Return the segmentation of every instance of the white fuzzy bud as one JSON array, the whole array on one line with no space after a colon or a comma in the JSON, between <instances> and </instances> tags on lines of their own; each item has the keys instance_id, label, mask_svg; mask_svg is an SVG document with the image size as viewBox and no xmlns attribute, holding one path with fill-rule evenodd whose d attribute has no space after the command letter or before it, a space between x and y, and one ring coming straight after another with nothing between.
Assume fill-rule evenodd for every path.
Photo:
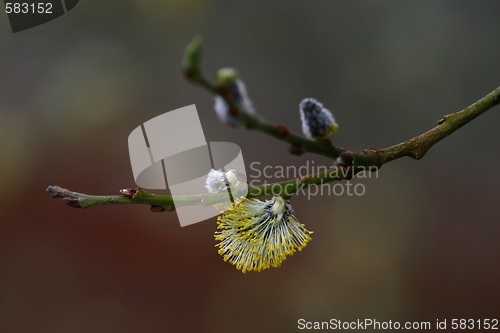
<instances>
[{"instance_id":1,"label":"white fuzzy bud","mask_svg":"<svg viewBox=\"0 0 500 333\"><path fill-rule=\"evenodd\" d=\"M228 184L234 198L245 192L246 195L247 184L247 180L245 176L236 170L231 169L224 173L224 172L217 170L212 169L207 176L205 183L205 186L210 194L223 192L228 190Z\"/></svg>"},{"instance_id":2,"label":"white fuzzy bud","mask_svg":"<svg viewBox=\"0 0 500 333\"><path fill-rule=\"evenodd\" d=\"M246 112L251 114L255 114L252 102L248 96L244 83L240 79L236 79L231 85L231 97L237 104L243 112ZM242 119L236 115L231 114L230 108L222 96L216 95L215 100L214 108L219 119L223 123L233 127L244 124L243 123Z\"/></svg>"},{"instance_id":3,"label":"white fuzzy bud","mask_svg":"<svg viewBox=\"0 0 500 333\"><path fill-rule=\"evenodd\" d=\"M322 141L330 138L337 131L339 127L330 111L324 107L322 103L312 98L305 98L300 104L300 113L303 133L307 138Z\"/></svg>"},{"instance_id":4,"label":"white fuzzy bud","mask_svg":"<svg viewBox=\"0 0 500 333\"><path fill-rule=\"evenodd\" d=\"M227 188L227 186L224 172L212 169L208 174L205 182L205 186L209 193L217 193L225 191Z\"/></svg>"}]
</instances>

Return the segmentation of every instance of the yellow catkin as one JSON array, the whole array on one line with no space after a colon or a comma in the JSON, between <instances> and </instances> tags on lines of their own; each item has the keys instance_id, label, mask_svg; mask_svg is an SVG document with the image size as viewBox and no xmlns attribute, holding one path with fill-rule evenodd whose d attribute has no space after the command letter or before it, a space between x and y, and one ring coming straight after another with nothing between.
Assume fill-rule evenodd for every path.
<instances>
[{"instance_id":1,"label":"yellow catkin","mask_svg":"<svg viewBox=\"0 0 500 333\"><path fill-rule=\"evenodd\" d=\"M232 205L231 209L223 213L218 217L217 226L218 231L215 232L215 239L219 242L216 246L220 255L227 261L234 265L244 273L251 271L259 272L270 267L280 267L283 261L289 256L294 254L297 250L301 251L311 239L312 232L307 230L304 225L298 222L289 203L281 197L275 197L264 202L257 199L243 199L238 203Z\"/></svg>"}]
</instances>

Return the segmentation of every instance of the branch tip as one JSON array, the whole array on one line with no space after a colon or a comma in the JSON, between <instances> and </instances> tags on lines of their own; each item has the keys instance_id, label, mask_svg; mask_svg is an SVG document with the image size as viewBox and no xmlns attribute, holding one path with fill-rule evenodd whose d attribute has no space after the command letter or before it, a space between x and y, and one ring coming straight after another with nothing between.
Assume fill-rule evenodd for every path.
<instances>
[{"instance_id":1,"label":"branch tip","mask_svg":"<svg viewBox=\"0 0 500 333\"><path fill-rule=\"evenodd\" d=\"M64 196L63 191L68 191L58 186L48 186L46 190L47 193L53 198L65 197Z\"/></svg>"},{"instance_id":2,"label":"branch tip","mask_svg":"<svg viewBox=\"0 0 500 333\"><path fill-rule=\"evenodd\" d=\"M202 39L199 37L195 37L188 45L185 50L184 57L182 63L182 70L186 78L190 81L195 82L199 79L200 75L200 67L201 53Z\"/></svg>"}]
</instances>

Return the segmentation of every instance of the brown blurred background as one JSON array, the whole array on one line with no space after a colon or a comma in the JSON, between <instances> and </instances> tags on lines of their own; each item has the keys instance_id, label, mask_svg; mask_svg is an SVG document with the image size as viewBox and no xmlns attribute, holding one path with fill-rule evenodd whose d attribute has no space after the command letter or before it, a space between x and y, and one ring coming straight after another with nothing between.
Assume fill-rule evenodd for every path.
<instances>
[{"instance_id":1,"label":"brown blurred background","mask_svg":"<svg viewBox=\"0 0 500 333\"><path fill-rule=\"evenodd\" d=\"M0 14L0 294L0 332L296 332L299 317L311 321L370 319L391 321L500 318L500 234L499 201L500 107L491 110L434 147L422 161L403 159L382 167L378 179L360 180L367 187L365 196L294 197L292 203L298 218L316 233L306 250L288 259L281 268L244 275L222 260L214 247L215 219L180 229L175 213L152 214L146 206L105 206L82 210L72 209L45 194L45 187L56 184L80 192L114 195L121 188L134 186L127 146L127 135L141 123L164 112L196 103L208 141L231 141L241 146L246 164L258 161L264 165L304 165L307 159L321 165L327 161L307 154L300 158L288 154L287 146L260 134L226 128L214 117L212 96L185 81L179 71L184 46L197 34L204 38L203 70L211 78L219 67L237 67L259 112L274 122L283 122L299 133L298 104L303 97L316 97L333 111L341 127L334 142L355 150L392 145L431 128L442 115L460 110L500 85L500 1L275 1L108 1L82 0L70 13L44 25L13 35L5 14Z\"/></svg>"}]
</instances>

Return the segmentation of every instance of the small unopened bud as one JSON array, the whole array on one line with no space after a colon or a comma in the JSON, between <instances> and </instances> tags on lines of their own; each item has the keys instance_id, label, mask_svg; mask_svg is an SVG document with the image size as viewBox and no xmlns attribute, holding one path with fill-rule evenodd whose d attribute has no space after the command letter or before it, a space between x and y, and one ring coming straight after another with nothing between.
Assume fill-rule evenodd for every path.
<instances>
[{"instance_id":1,"label":"small unopened bud","mask_svg":"<svg viewBox=\"0 0 500 333\"><path fill-rule=\"evenodd\" d=\"M330 111L324 107L322 103L312 98L305 98L300 104L300 113L303 133L307 138L319 141L323 141L331 138L334 133L337 132L339 127Z\"/></svg>"},{"instance_id":2,"label":"small unopened bud","mask_svg":"<svg viewBox=\"0 0 500 333\"><path fill-rule=\"evenodd\" d=\"M303 154L305 152L304 148L300 147L301 146L292 145L291 147L290 145L289 151L291 154L299 156Z\"/></svg>"},{"instance_id":3,"label":"small unopened bud","mask_svg":"<svg viewBox=\"0 0 500 333\"><path fill-rule=\"evenodd\" d=\"M200 67L201 51L202 41L200 37L195 37L188 45L185 50L184 57L182 63L182 68L185 75L189 80L194 80L198 78L200 74Z\"/></svg>"},{"instance_id":4,"label":"small unopened bud","mask_svg":"<svg viewBox=\"0 0 500 333\"><path fill-rule=\"evenodd\" d=\"M216 95L214 108L219 119L223 123L234 127L244 124L243 118L239 116L239 111L251 114L255 113L252 102L249 97L244 84L238 77L237 73L234 69L226 68L218 71L216 80L218 88L224 96ZM239 108L239 110L230 107L224 97L232 100Z\"/></svg>"},{"instance_id":5,"label":"small unopened bud","mask_svg":"<svg viewBox=\"0 0 500 333\"><path fill-rule=\"evenodd\" d=\"M150 210L153 212L165 212L166 209L164 207L156 205L151 205Z\"/></svg>"},{"instance_id":6,"label":"small unopened bud","mask_svg":"<svg viewBox=\"0 0 500 333\"><path fill-rule=\"evenodd\" d=\"M223 68L219 70L218 71L216 77L216 83L219 88L229 86L235 83L235 82L238 78L238 73L235 69L231 68Z\"/></svg>"}]
</instances>

